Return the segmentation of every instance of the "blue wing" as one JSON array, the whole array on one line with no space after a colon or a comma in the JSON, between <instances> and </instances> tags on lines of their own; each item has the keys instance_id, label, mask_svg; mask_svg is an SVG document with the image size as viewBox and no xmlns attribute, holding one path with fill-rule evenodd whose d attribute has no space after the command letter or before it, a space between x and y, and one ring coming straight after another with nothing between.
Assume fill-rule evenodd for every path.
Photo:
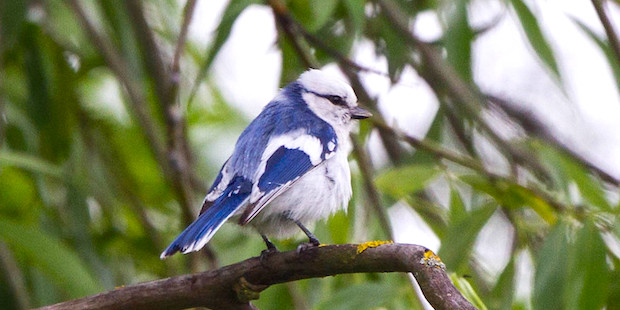
<instances>
[{"instance_id":1,"label":"blue wing","mask_svg":"<svg viewBox=\"0 0 620 310\"><path fill-rule=\"evenodd\" d=\"M211 203L209 207L205 208L198 218L181 233L166 249L160 256L162 259L179 251L185 254L186 253L198 250L204 246L227 219L231 217L245 202L248 198L252 189L252 183L244 177L236 176L231 181L227 187L217 199Z\"/></svg>"},{"instance_id":2,"label":"blue wing","mask_svg":"<svg viewBox=\"0 0 620 310\"><path fill-rule=\"evenodd\" d=\"M240 218L239 223L244 226L255 217L267 204L289 188L305 174L321 164L326 159L334 152L329 151L325 152L322 147L313 150L319 153L314 156L299 148L289 148L285 146L280 146L267 160L265 164L265 169L258 179L257 184L253 189L252 198L249 204Z\"/></svg>"}]
</instances>

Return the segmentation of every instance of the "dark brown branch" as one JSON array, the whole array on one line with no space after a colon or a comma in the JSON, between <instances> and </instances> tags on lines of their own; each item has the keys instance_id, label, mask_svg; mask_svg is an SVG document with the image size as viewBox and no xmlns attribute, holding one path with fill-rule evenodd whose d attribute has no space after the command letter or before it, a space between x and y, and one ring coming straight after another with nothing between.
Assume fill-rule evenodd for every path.
<instances>
[{"instance_id":1,"label":"dark brown branch","mask_svg":"<svg viewBox=\"0 0 620 310\"><path fill-rule=\"evenodd\" d=\"M601 22L605 30L606 34L608 38L609 45L610 45L619 63L620 63L620 42L617 34L615 31L607 13L604 7L604 0L592 0L592 3Z\"/></svg>"},{"instance_id":2,"label":"dark brown branch","mask_svg":"<svg viewBox=\"0 0 620 310\"><path fill-rule=\"evenodd\" d=\"M256 257L218 269L196 274L179 276L120 288L96 295L40 308L46 310L77 309L182 309L190 307L206 307L214 309L253 309L250 301L259 297L260 292L272 285L304 279L330 276L351 273L398 272L411 272L419 283L425 297L435 309L475 309L461 294L452 283L438 257L429 250L421 246L401 244L386 244L367 248L360 253L360 245L352 244L312 247L299 251L279 252L265 255L261 258Z\"/></svg>"}]
</instances>

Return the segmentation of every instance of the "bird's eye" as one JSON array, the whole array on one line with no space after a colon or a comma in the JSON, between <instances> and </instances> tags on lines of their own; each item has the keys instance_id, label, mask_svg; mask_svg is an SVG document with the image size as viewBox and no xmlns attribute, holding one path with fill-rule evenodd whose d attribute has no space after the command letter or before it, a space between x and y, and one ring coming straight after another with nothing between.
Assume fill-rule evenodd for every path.
<instances>
[{"instance_id":1,"label":"bird's eye","mask_svg":"<svg viewBox=\"0 0 620 310\"><path fill-rule=\"evenodd\" d=\"M347 105L343 97L342 97L335 95L330 95L325 97L331 102L336 105L340 105L345 106Z\"/></svg>"}]
</instances>

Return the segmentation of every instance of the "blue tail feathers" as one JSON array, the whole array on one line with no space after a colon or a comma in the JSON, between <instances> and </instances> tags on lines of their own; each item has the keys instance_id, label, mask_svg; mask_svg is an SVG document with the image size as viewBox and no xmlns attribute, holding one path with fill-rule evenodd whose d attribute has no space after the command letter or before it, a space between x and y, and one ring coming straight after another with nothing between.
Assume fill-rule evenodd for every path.
<instances>
[{"instance_id":1,"label":"blue tail feathers","mask_svg":"<svg viewBox=\"0 0 620 310\"><path fill-rule=\"evenodd\" d=\"M228 186L214 202L212 206L207 209L174 240L162 253L160 257L163 259L174 254L179 251L183 254L200 250L211 238L224 222L234 214L241 206L251 193L252 183L240 176L236 176L231 181Z\"/></svg>"}]
</instances>

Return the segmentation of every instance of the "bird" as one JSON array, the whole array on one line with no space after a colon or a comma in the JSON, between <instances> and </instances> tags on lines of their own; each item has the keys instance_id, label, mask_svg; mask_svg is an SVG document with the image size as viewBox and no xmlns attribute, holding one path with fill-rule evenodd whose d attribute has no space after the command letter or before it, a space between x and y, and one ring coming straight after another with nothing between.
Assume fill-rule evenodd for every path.
<instances>
[{"instance_id":1,"label":"bird","mask_svg":"<svg viewBox=\"0 0 620 310\"><path fill-rule=\"evenodd\" d=\"M259 232L269 251L276 248L267 236L280 238L290 236L301 230L308 236L310 245L320 245L318 239L305 225L327 217L338 210L346 208L352 195L350 168L347 157L351 150L349 135L354 126L355 121L373 116L369 111L358 106L356 96L350 85L336 76L318 69L311 69L301 74L298 79L281 89L239 136L232 154L222 167L204 199L199 215L160 255L161 260L178 252L185 254L200 250L226 221L233 218L242 226L249 225Z\"/></svg>"}]
</instances>

